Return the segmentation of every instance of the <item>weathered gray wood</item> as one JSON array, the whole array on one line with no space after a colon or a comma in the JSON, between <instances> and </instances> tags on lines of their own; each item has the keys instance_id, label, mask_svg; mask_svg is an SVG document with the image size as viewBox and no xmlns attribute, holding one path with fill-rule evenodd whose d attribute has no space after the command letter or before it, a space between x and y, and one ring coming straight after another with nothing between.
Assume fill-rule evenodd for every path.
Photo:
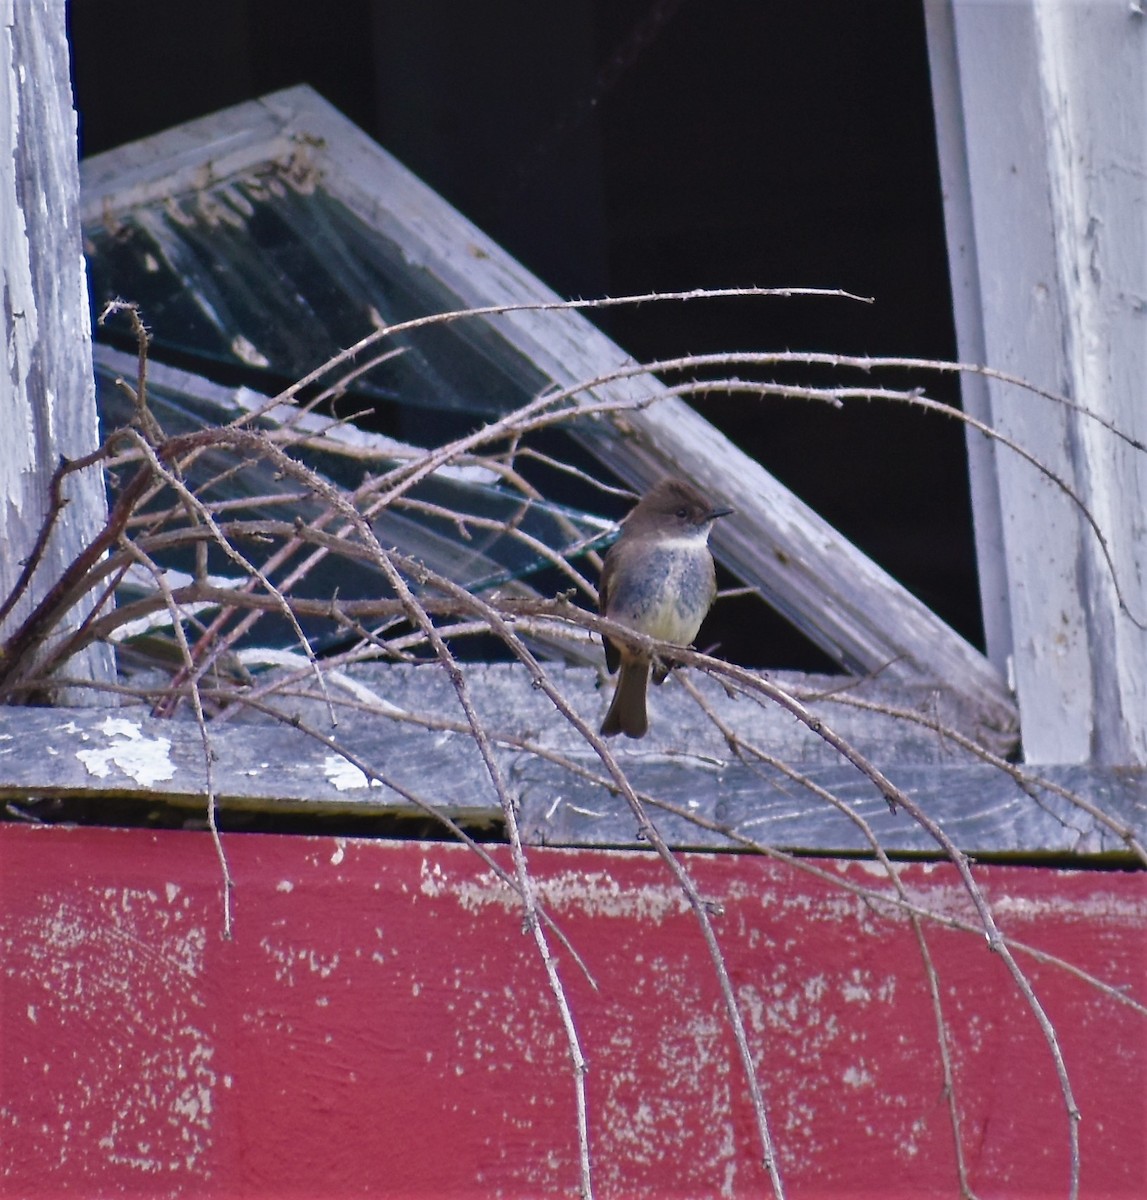
<instances>
[{"instance_id":1,"label":"weathered gray wood","mask_svg":"<svg viewBox=\"0 0 1147 1200\"><path fill-rule=\"evenodd\" d=\"M1147 440L1147 347L1142 300L1147 291L1147 43L1140 5L1096 2L1068 4L962 4L939 0L927 8L935 74L948 80L938 106L958 92L959 114L941 112L939 122L962 358L979 359L1083 405L1141 443ZM1103 530L1128 612L1122 610L1100 543L1069 498L1005 448L972 458L973 471L997 476L999 512L978 513L977 536L1000 529L1025 753L1030 761L1147 763L1147 633L1143 513L1147 499L1147 457L1080 413L1000 383L987 385L989 418L995 427L1033 452L1078 493ZM977 506L996 504L989 485L973 487ZM990 544L981 548L981 560L1000 560Z\"/></svg>"},{"instance_id":2,"label":"weathered gray wood","mask_svg":"<svg viewBox=\"0 0 1147 1200\"><path fill-rule=\"evenodd\" d=\"M578 432L603 462L638 487L671 470L689 475L715 497L738 510L715 535L718 556L848 669L861 672L884 670L892 678L942 686L965 698L973 718L969 731L1014 729L1015 711L1001 677L988 661L687 406L667 396L658 381L646 377L603 384L583 394L586 401L658 402L625 415L623 423L592 421ZM305 88L295 88L194 123L85 164L84 205L88 220L104 220L130 204L198 186L273 159L293 160L296 173L320 172L326 188L402 248L412 270L425 270L456 296L459 306L544 303L559 299L325 102ZM510 344L559 386L575 385L632 364L632 360L575 312L517 312L493 322Z\"/></svg>"},{"instance_id":3,"label":"weathered gray wood","mask_svg":"<svg viewBox=\"0 0 1147 1200\"><path fill-rule=\"evenodd\" d=\"M970 195L962 99L950 0L924 0L933 102L940 167L954 317L962 361L979 364L988 361L984 345L983 308ZM1006 678L1013 649L999 486L992 440L968 426L966 438L982 617L988 658ZM966 374L960 379L963 410L983 424L991 425L992 417L987 380L979 374Z\"/></svg>"},{"instance_id":4,"label":"weathered gray wood","mask_svg":"<svg viewBox=\"0 0 1147 1200\"><path fill-rule=\"evenodd\" d=\"M800 851L824 849L831 853L872 853L872 844L856 821L774 769L737 765L723 770L692 789L681 789L679 763L636 764L626 772L634 786L654 797L669 798L684 815L649 807L664 837L675 848L738 849L746 844L711 827L715 824L767 846ZM993 766L886 765L888 776L941 825L957 846L974 855L1063 856L1130 855L1128 848L1112 830L1054 793L1043 791L1039 804ZM642 845L635 818L624 800L599 787L577 786L551 766L537 761L524 765L516 777L523 835L531 844L630 847ZM814 766L804 773L866 822L887 853L939 854L938 844L904 812L893 814L871 783L849 765ZM1147 831L1147 769L1119 772L1097 767L1057 766L1040 769L1041 777L1078 795L1143 834Z\"/></svg>"},{"instance_id":5,"label":"weathered gray wood","mask_svg":"<svg viewBox=\"0 0 1147 1200\"><path fill-rule=\"evenodd\" d=\"M291 724L298 723L340 743L382 774L451 813L492 816L499 812L486 769L472 743L450 679L436 666L375 665L348 672L354 691L333 674L327 684L339 723L332 727L327 703L319 696L270 698L282 715L212 724L209 737L215 754L214 786L222 803L275 811L304 810L363 813L415 811L398 793L369 783L331 748ZM0 708L0 796L114 793L201 806L206 790L202 739L194 723L151 719L143 708L123 708L109 714L56 710ZM468 666L467 679L479 713L494 735L501 735L505 765L511 773L532 753L504 745L508 737L593 765L593 755L519 666ZM702 780L731 761L723 736L702 716L682 688L671 682L658 690L653 701L654 729L637 750L620 744L615 749L629 762L668 761L699 770ZM829 746L780 709L730 700L721 689L706 681L704 689L711 703L745 735L801 765L827 765L836 760ZM829 703L810 707L831 715L830 723L872 755L901 754L906 760L927 762L951 752L935 735ZM553 665L548 672L583 717L595 728L603 713L609 690L598 690L596 672ZM434 717L442 728L425 729L410 718ZM689 755L671 749L684 743L692 747ZM371 711L345 705L370 703ZM865 694L889 696L869 686Z\"/></svg>"},{"instance_id":6,"label":"weathered gray wood","mask_svg":"<svg viewBox=\"0 0 1147 1200\"><path fill-rule=\"evenodd\" d=\"M6 354L0 373L0 523L0 597L8 597L37 538L48 506L48 484L61 456L77 459L98 445L89 320L79 218L76 118L71 102L64 0L13 0L0 23L0 290L3 294ZM105 520L106 500L101 472L93 470L69 478L64 493L67 504L28 591L0 628L0 639L11 633ZM95 647L70 663L69 672L81 678L111 679L115 668L107 647ZM76 689L69 702L82 703L82 689Z\"/></svg>"},{"instance_id":7,"label":"weathered gray wood","mask_svg":"<svg viewBox=\"0 0 1147 1200\"><path fill-rule=\"evenodd\" d=\"M193 722L157 720L138 708L99 713L91 709L0 709L0 796L11 799L51 796L73 799L111 797L186 806L204 817L207 793L204 741ZM369 780L362 770L321 742L286 723L224 725L211 729L212 780L218 802L224 807L284 813L293 812L419 815L420 810L397 792ZM466 735L409 730L381 722L371 729L326 730L388 777L423 795L446 814L480 822L499 814L496 798L482 785L481 760Z\"/></svg>"},{"instance_id":8,"label":"weathered gray wood","mask_svg":"<svg viewBox=\"0 0 1147 1200\"><path fill-rule=\"evenodd\" d=\"M333 674L327 684L339 716L334 728L323 700L285 696L277 702L283 717L216 723L209 728L215 791L223 808L289 813L421 815L408 796L369 779L334 748L304 731L309 728L343 746L368 770L468 824L497 822L502 814L488 772L467 730L451 682L439 667L372 666L353 670L349 685ZM610 747L635 787L700 818L702 826L665 813L656 818L672 844L682 847L729 847L730 840L702 823L727 825L766 844L821 853L867 852L870 847L853 823L778 769L741 760L673 678L652 696L652 733L638 743L615 739ZM1006 774L976 761L930 730L844 704L831 692L846 680L794 677L782 681L802 691L810 710L871 759L943 824L959 845L974 853L1097 855L1125 850L1117 835L1052 793L1027 796ZM154 720L137 708L112 712L0 709L0 797L13 801L33 797L90 798L96 810L100 796L186 806L198 817L205 807L204 746L194 722ZM634 818L609 786L599 758L519 666L467 667L467 679L476 709L489 732L526 836L538 844L637 845ZM722 721L747 740L833 792L867 819L887 849L924 854L937 853L931 839L904 814L893 816L872 784L805 725L775 705L731 699L714 681L693 676ZM1147 772L1058 766L1044 772L1147 836ZM576 711L595 728L608 699L591 670L554 667L549 674ZM931 714L930 697L869 682L858 698Z\"/></svg>"}]
</instances>

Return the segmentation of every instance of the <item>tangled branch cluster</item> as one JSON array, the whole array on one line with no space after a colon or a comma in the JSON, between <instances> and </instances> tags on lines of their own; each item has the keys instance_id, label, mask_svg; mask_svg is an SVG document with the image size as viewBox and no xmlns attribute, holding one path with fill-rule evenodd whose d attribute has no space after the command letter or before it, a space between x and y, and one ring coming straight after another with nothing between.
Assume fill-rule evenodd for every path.
<instances>
[{"instance_id":1,"label":"tangled branch cluster","mask_svg":"<svg viewBox=\"0 0 1147 1200\"><path fill-rule=\"evenodd\" d=\"M596 768L535 748L625 798L639 830L685 894L708 948L756 1117L761 1151L777 1197L784 1192L759 1076L708 906L658 828L658 811L706 824L696 813L634 788L621 758L572 705L535 648L561 641L576 651L601 632L657 650L657 645L594 614L595 588L572 559L529 537L510 520L495 524L561 573L570 590L554 600L513 590L487 599L378 539L374 519L384 510L426 511L413 493L418 484L446 465L481 465L527 505L540 498L518 469L529 434L590 413L624 406L576 400L577 389L550 392L464 437L370 476L355 490L341 490L306 465L297 454L317 438L310 427L261 428L258 412L224 427L168 435L148 405L147 333L134 308L123 305L139 342L138 376L123 386L136 416L84 459L61 464L53 481L50 511L16 588L0 607L1 621L26 592L63 506L69 476L98 467L114 481L108 519L100 532L8 639L0 663L0 702L19 703L45 695L67 677L68 660L94 642L122 640L127 630L163 626L175 651L162 684L140 688L123 683L96 685L131 694L163 716L188 707L201 730L208 778L207 815L221 864L226 930L230 930L230 877L218 832L211 774L211 723L239 709L267 712L276 689L306 685L327 704L334 727L337 705L326 684L331 674L365 659L436 661L447 672L462 716L457 725L474 740L503 813L514 868L507 873L458 825L338 742L337 733L300 726L434 817L473 849L518 897L565 1029L576 1091L583 1195L593 1194L583 1052L552 941L555 937L581 963L539 898L518 824L516 804L495 751L504 735L485 724L453 648L457 639L473 634L494 635L596 756ZM879 911L896 911L911 922L931 996L961 1188L969 1194L948 1025L927 934L930 923L978 933L1002 960L1046 1039L1064 1101L1075 1191L1079 1175L1078 1111L1058 1037L1020 961L1026 955L1079 974L1078 969L1006 936L958 845L894 779L811 713L802 700L758 674L699 653L672 648L672 658L755 704L782 706L868 778L892 808L918 824L957 868L975 912L972 922L925 909L905 890L877 835L853 807L727 724L686 676L685 687L743 763L772 768L855 823L888 876L889 888L864 888L735 831L707 822L739 847L776 858L854 892ZM1050 789L1110 828L1145 866L1147 852L1134 831L1086 800L995 756L918 712L893 714L931 727L967 752L1007 773L1024 792ZM333 558L369 564L385 583L385 594L370 599L306 598L299 587L320 564ZM249 673L241 647L268 616L287 624L299 649L289 658L298 668L267 677ZM668 394L722 391L789 394L794 389L729 379L670 384ZM239 499L227 485L256 463L271 468L282 489ZM852 395L879 396L943 408L917 392L838 388L810 394L833 403ZM619 372L744 365L756 356L723 356L718 360L674 360ZM319 619L328 622L342 648L320 657L303 627ZM129 579L147 584L142 597L114 606L116 590ZM442 512L464 539L484 518ZM1115 1002L1143 1009L1115 987L1088 976L1088 982ZM290 512L301 498L318 507L318 517L303 523ZM373 349L390 331L383 330L326 368ZM193 565L178 576L160 564L175 554ZM271 402L281 407L312 377ZM385 350L352 369L355 375L377 363ZM87 614L76 624L68 619L79 607ZM223 561L229 574L221 583L216 564Z\"/></svg>"}]
</instances>

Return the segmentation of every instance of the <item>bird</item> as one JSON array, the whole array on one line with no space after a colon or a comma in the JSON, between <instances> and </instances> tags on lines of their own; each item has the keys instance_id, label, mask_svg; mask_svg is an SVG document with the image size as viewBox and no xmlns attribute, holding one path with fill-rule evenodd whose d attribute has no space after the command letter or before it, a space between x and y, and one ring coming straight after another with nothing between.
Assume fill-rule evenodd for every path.
<instances>
[{"instance_id":1,"label":"bird","mask_svg":"<svg viewBox=\"0 0 1147 1200\"><path fill-rule=\"evenodd\" d=\"M715 506L695 487L681 478L663 478L642 496L623 521L620 535L605 556L599 588L599 614L655 639L686 647L692 642L716 596L715 567L707 542L714 521L733 512L732 508ZM604 737L622 733L631 738L641 738L648 732L647 687L652 668L654 683L662 683L670 668L647 653L603 636L607 665L611 673L621 667L617 685L600 731Z\"/></svg>"}]
</instances>

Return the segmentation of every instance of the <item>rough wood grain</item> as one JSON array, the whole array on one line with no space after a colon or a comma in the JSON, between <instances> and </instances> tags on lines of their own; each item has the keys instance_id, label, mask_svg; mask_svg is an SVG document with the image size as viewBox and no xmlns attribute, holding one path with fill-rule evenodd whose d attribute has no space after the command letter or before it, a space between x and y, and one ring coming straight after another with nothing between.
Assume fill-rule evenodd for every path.
<instances>
[{"instance_id":1,"label":"rough wood grain","mask_svg":"<svg viewBox=\"0 0 1147 1200\"><path fill-rule=\"evenodd\" d=\"M984 314L971 201L964 115L951 0L924 0L933 104L940 169L954 319L961 361L978 364L988 362L983 321ZM966 439L982 618L988 657L1006 679L1013 646L999 484L992 441L969 426ZM983 424L991 425L992 417L988 380L971 372L961 377L961 401L964 411Z\"/></svg>"},{"instance_id":2,"label":"rough wood grain","mask_svg":"<svg viewBox=\"0 0 1147 1200\"><path fill-rule=\"evenodd\" d=\"M692 773L697 782L683 786L681 763L654 759L627 765L627 775L638 790L669 801L686 815L650 808L667 841L676 848L739 849L747 843L712 828L714 824L766 846L807 851L822 847L831 853L872 854L872 842L856 822L776 769L735 765ZM1131 859L1125 844L1112 830L1053 791L1037 789L1038 801L992 766L885 765L886 774L933 817L957 845L973 855L1035 859L1042 855L1080 857L1108 855ZM602 787L579 786L545 763L524 762L515 774L524 837L541 845L636 847L643 845L628 805ZM903 813L893 814L869 781L849 766L813 766L801 773L865 821L886 852L937 855L941 848ZM1116 772L1095 766L1041 767L1040 778L1080 796L1143 836L1147 831L1147 770Z\"/></svg>"},{"instance_id":3,"label":"rough wood grain","mask_svg":"<svg viewBox=\"0 0 1147 1200\"><path fill-rule=\"evenodd\" d=\"M281 698L282 719L215 724L210 730L214 786L224 809L353 816L421 816L409 793L469 824L498 823L502 810L445 673L435 667L374 667L353 671L353 696L333 677L327 682L339 715L334 728L322 698ZM854 745L934 816L963 849L978 854L1095 856L1127 853L1118 835L1046 788L1027 795L1008 775L975 759L927 728L842 704L851 697L934 715L932 699L873 683L834 695L842 680L793 677L811 712ZM872 847L853 822L779 770L741 760L675 679L652 696L652 732L639 743L612 741L611 748L637 790L682 809L697 820L659 811L656 818L672 845L734 849L737 843L708 825L727 826L767 845L818 852L869 853ZM151 719L141 708L111 712L0 709L0 798L90 797L97 815L99 797L187 806L189 818L200 818L205 802L204 746L194 723ZM519 667L469 667L467 677L477 712L491 733L527 838L537 844L638 846L633 818L611 788L600 760ZM736 734L832 792L868 821L886 849L936 856L936 843L902 814L892 815L875 787L810 729L776 706L732 699L713 681L701 680L706 700ZM1147 775L1142 771L1049 766L1041 774L1147 836ZM551 678L593 729L607 702L590 670L550 667ZM373 694L373 711L342 707L348 696L358 705ZM380 777L372 785L362 768Z\"/></svg>"},{"instance_id":4,"label":"rough wood grain","mask_svg":"<svg viewBox=\"0 0 1147 1200\"><path fill-rule=\"evenodd\" d=\"M1147 292L1147 224L1143 219L1147 150L1147 52L1140 6L1097 3L1050 5L1020 0L1007 4L929 4L934 73L949 82L942 99L960 108L939 118L961 357L989 364L1078 403L1140 443L1129 445L1080 412L992 380L986 386L987 416L993 426L1031 451L1077 493L1103 531L1125 610L1099 541L1071 498L1004 447L972 456L977 507L998 503L998 511L976 515L982 562L994 596L1002 573L1026 756L1036 762L1147 763L1147 600L1142 513L1147 502L1147 404L1143 403L1147 361L1142 298ZM982 387L975 383L969 400L975 412Z\"/></svg>"},{"instance_id":5,"label":"rough wood grain","mask_svg":"<svg viewBox=\"0 0 1147 1200\"><path fill-rule=\"evenodd\" d=\"M49 481L61 458L80 458L98 445L88 305L79 218L76 118L71 101L64 0L13 0L0 23L0 277L7 353L0 374L0 529L0 597L9 596L34 545L47 512ZM66 505L29 588L4 622L0 637L9 636L101 526L107 511L102 474L94 469L68 478L64 494ZM68 670L78 678L110 679L115 674L110 649L100 646L79 656ZM68 702L85 703L83 689L75 689Z\"/></svg>"}]
</instances>

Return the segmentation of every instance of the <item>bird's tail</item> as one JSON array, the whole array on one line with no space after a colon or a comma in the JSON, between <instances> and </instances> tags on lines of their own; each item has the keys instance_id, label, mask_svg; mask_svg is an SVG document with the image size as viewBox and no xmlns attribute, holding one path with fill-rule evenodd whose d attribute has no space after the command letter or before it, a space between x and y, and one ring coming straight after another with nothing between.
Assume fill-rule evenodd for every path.
<instances>
[{"instance_id":1,"label":"bird's tail","mask_svg":"<svg viewBox=\"0 0 1147 1200\"><path fill-rule=\"evenodd\" d=\"M650 667L649 660L634 659L622 662L617 685L610 705L600 730L603 736L611 736L622 733L631 738L641 738L646 734L648 727L646 696Z\"/></svg>"}]
</instances>

